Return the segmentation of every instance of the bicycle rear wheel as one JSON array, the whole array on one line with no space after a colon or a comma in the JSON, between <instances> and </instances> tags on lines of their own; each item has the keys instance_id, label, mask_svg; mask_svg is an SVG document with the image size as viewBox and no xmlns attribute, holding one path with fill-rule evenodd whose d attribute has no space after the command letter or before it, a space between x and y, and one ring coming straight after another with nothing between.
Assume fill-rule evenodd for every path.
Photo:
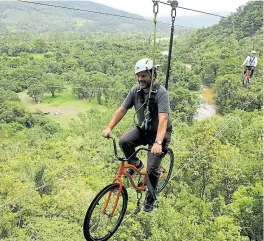
<instances>
[{"instance_id":1,"label":"bicycle rear wheel","mask_svg":"<svg viewBox=\"0 0 264 241\"><path fill-rule=\"evenodd\" d=\"M90 205L87 211L84 221L83 228L83 232L85 237L87 241L105 241L109 239L116 231L120 225L126 212L128 200L128 196L126 188L123 185L119 198L116 209L113 215L111 217L111 212L116 200L118 191L120 185L119 183L115 183L107 186L99 192ZM110 197L108 204L106 206L107 200Z\"/></svg>"},{"instance_id":2,"label":"bicycle rear wheel","mask_svg":"<svg viewBox=\"0 0 264 241\"><path fill-rule=\"evenodd\" d=\"M160 169L161 173L157 187L157 193L161 192L167 185L169 181L173 170L174 162L174 155L172 149L168 148L166 155L164 156L162 160Z\"/></svg>"}]
</instances>

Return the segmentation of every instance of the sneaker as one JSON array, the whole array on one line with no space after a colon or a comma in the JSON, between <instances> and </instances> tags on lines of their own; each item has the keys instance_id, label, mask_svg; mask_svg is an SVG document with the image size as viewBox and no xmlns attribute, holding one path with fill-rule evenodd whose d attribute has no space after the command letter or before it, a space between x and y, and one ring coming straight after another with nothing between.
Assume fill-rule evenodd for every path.
<instances>
[{"instance_id":1,"label":"sneaker","mask_svg":"<svg viewBox=\"0 0 264 241\"><path fill-rule=\"evenodd\" d=\"M146 212L152 212L154 208L155 204L155 200L149 192L148 192L145 199L144 204L144 209L142 209Z\"/></svg>"},{"instance_id":2,"label":"sneaker","mask_svg":"<svg viewBox=\"0 0 264 241\"><path fill-rule=\"evenodd\" d=\"M139 170L139 171L143 169L144 167L144 165L141 160L138 166L135 167ZM127 171L131 176L136 172L131 168L128 168Z\"/></svg>"}]
</instances>

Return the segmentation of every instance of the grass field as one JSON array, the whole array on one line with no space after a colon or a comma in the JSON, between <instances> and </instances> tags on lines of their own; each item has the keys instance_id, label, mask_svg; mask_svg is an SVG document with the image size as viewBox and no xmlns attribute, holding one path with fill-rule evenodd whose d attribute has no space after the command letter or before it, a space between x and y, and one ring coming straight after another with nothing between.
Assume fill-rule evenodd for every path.
<instances>
[{"instance_id":1,"label":"grass field","mask_svg":"<svg viewBox=\"0 0 264 241\"><path fill-rule=\"evenodd\" d=\"M22 92L18 94L22 102L30 111L40 110L48 115L46 116L58 123L64 128L68 128L69 124L72 119L78 119L78 113L87 111L91 109L95 109L99 110L103 112L107 112L108 111L107 107L102 106L92 102L88 102L87 100L80 100L77 96L73 94L71 88L68 88L59 93L55 93L55 98L51 98L51 94L45 94L43 100L38 104L33 101L27 94L27 92ZM55 114L61 112L63 114Z\"/></svg>"}]
</instances>

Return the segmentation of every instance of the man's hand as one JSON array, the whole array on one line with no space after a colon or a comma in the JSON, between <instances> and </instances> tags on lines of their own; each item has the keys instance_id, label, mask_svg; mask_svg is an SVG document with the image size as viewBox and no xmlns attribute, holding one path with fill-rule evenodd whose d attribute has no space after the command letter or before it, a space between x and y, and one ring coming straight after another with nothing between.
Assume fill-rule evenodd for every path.
<instances>
[{"instance_id":1,"label":"man's hand","mask_svg":"<svg viewBox=\"0 0 264 241\"><path fill-rule=\"evenodd\" d=\"M162 152L162 145L155 143L154 143L152 147L151 152L153 154L161 154Z\"/></svg>"},{"instance_id":2,"label":"man's hand","mask_svg":"<svg viewBox=\"0 0 264 241\"><path fill-rule=\"evenodd\" d=\"M106 138L108 138L111 134L112 130L110 128L106 128L102 133L102 136Z\"/></svg>"}]
</instances>

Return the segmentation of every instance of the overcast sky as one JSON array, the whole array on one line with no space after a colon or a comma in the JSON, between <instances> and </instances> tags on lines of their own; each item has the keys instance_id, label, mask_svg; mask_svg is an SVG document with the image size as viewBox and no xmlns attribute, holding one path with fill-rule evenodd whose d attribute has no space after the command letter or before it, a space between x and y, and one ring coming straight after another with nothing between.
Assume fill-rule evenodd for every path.
<instances>
[{"instance_id":1,"label":"overcast sky","mask_svg":"<svg viewBox=\"0 0 264 241\"><path fill-rule=\"evenodd\" d=\"M179 6L207 12L226 11L231 12L235 12L238 7L245 4L249 0L178 0ZM153 16L153 4L152 0L89 0L91 1L102 4L118 9L144 16L145 17L149 17ZM171 7L163 4L159 3L159 11L158 16L170 16L171 12ZM193 12L181 9L177 9L177 16L183 16L197 14ZM162 0L163 2L167 2L167 0Z\"/></svg>"}]
</instances>

